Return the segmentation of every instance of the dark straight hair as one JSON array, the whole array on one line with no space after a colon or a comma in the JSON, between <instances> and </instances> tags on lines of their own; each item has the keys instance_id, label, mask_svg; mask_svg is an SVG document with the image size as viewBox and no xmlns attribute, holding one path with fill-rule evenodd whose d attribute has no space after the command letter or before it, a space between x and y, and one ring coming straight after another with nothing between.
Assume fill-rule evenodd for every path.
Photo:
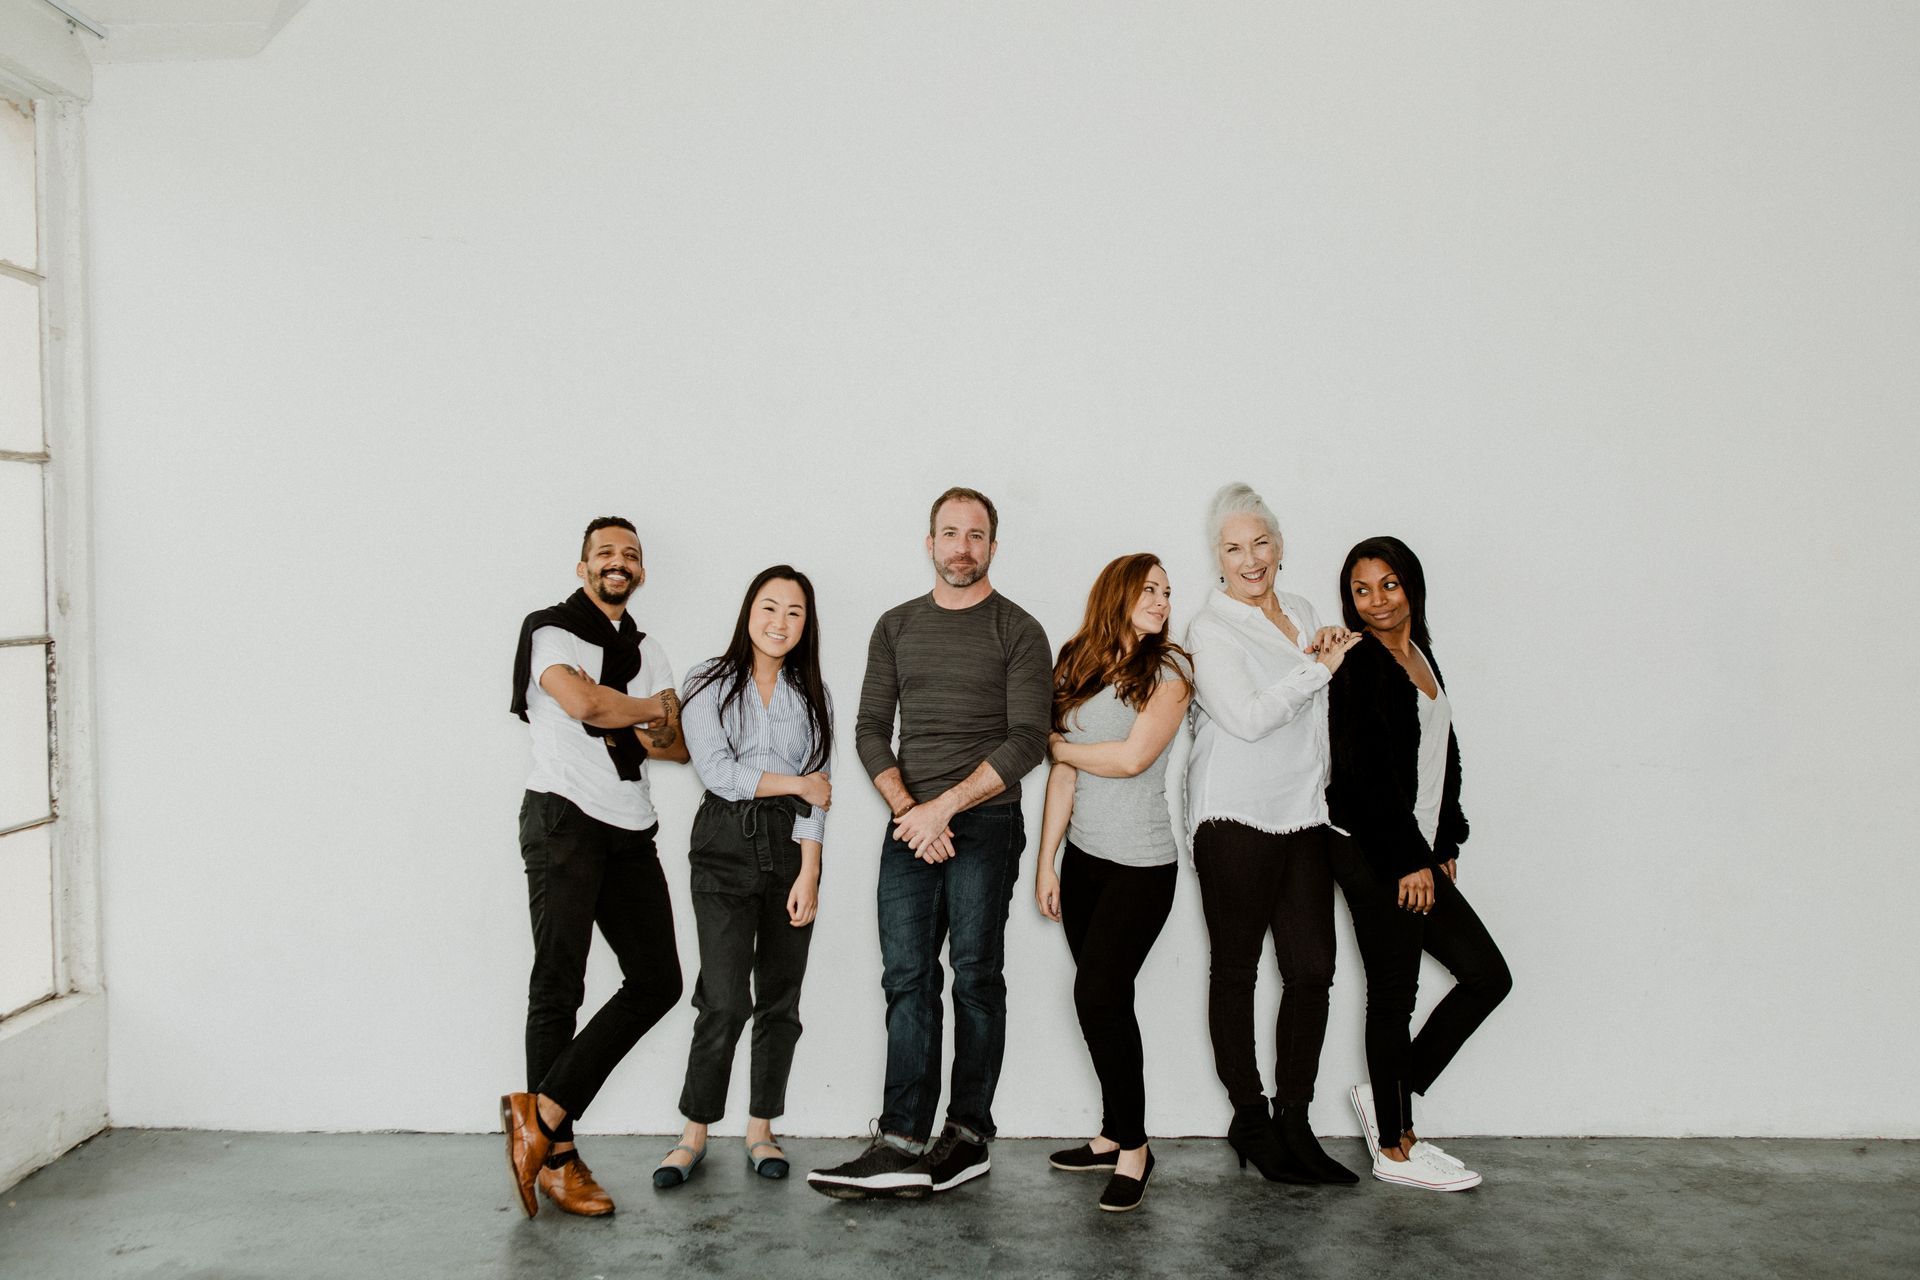
<instances>
[{"instance_id":1,"label":"dark straight hair","mask_svg":"<svg viewBox=\"0 0 1920 1280\"><path fill-rule=\"evenodd\" d=\"M721 714L743 694L752 673L755 652L748 630L753 607L762 588L772 580L788 580L798 584L805 602L807 616L800 639L782 660L782 677L792 682L805 704L814 750L800 771L804 774L824 769L831 755L833 732L831 710L819 664L819 632L814 589L808 577L788 564L769 567L756 575L745 593L728 649L707 670L690 682L684 699L688 701L712 685L722 689Z\"/></svg>"},{"instance_id":2,"label":"dark straight hair","mask_svg":"<svg viewBox=\"0 0 1920 1280\"><path fill-rule=\"evenodd\" d=\"M1417 556L1402 540L1391 536L1377 536L1361 541L1349 551L1342 566L1339 587L1342 603L1343 620L1350 631L1363 632L1366 626L1353 599L1351 586L1354 567L1362 559L1377 559L1385 562L1399 581L1410 608L1410 630L1412 638L1424 651L1431 648L1426 613L1426 586L1423 569Z\"/></svg>"}]
</instances>

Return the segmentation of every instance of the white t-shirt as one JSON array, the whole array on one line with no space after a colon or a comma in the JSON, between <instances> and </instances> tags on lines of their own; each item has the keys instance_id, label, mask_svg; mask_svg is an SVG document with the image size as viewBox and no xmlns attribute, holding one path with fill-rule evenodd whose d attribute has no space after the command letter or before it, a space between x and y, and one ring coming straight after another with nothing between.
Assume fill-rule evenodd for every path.
<instances>
[{"instance_id":1,"label":"white t-shirt","mask_svg":"<svg viewBox=\"0 0 1920 1280\"><path fill-rule=\"evenodd\" d=\"M1419 829L1430 849L1434 845L1444 789L1448 742L1451 726L1450 702L1435 676L1436 696L1431 699L1416 689L1419 706L1420 737L1417 762L1417 790L1414 814ZM1433 666L1416 646L1431 676Z\"/></svg>"},{"instance_id":2,"label":"white t-shirt","mask_svg":"<svg viewBox=\"0 0 1920 1280\"><path fill-rule=\"evenodd\" d=\"M594 819L628 830L642 831L656 823L644 762L637 781L621 780L603 738L587 733L540 685L540 675L554 665L576 666L598 681L605 651L557 626L536 628L531 638L531 673L527 697L527 714L532 740L533 768L526 785L529 791L553 793L570 801ZM662 646L649 635L640 643L641 669L627 685L630 696L645 698L675 686L674 676Z\"/></svg>"}]
</instances>

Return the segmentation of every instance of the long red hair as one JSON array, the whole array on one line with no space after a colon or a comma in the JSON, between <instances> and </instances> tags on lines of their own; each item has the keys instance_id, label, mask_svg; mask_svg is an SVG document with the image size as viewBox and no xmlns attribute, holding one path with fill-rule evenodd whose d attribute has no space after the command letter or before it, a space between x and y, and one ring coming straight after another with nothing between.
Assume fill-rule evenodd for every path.
<instances>
[{"instance_id":1,"label":"long red hair","mask_svg":"<svg viewBox=\"0 0 1920 1280\"><path fill-rule=\"evenodd\" d=\"M1162 563L1151 553L1137 553L1116 558L1101 570L1090 592L1080 629L1062 645L1053 673L1053 728L1065 733L1068 714L1110 684L1122 702L1142 711L1166 671L1191 689L1189 657L1164 632L1136 638L1129 620L1151 570Z\"/></svg>"}]
</instances>

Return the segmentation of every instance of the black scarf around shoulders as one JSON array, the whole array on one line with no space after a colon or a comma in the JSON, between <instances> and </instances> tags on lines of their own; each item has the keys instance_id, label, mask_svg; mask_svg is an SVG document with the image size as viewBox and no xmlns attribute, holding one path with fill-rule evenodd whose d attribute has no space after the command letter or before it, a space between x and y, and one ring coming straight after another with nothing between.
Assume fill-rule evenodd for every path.
<instances>
[{"instance_id":1,"label":"black scarf around shoulders","mask_svg":"<svg viewBox=\"0 0 1920 1280\"><path fill-rule=\"evenodd\" d=\"M642 664L640 647L645 635L625 613L616 627L582 589L577 589L561 603L529 614L522 624L514 664L511 712L527 720L527 690L532 677L531 650L533 632L542 627L555 626L603 650L599 684L624 694L629 681L639 673ZM582 723L585 733L604 739L620 780L639 781L646 754L635 728L603 728Z\"/></svg>"}]
</instances>

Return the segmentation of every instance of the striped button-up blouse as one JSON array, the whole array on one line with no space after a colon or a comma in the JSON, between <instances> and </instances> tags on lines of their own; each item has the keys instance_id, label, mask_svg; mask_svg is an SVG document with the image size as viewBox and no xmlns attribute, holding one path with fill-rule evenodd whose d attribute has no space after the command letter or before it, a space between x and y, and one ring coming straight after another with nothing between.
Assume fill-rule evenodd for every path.
<instances>
[{"instance_id":1,"label":"striped button-up blouse","mask_svg":"<svg viewBox=\"0 0 1920 1280\"><path fill-rule=\"evenodd\" d=\"M763 772L799 775L813 754L814 737L810 731L804 697L784 673L776 684L771 704L764 706L752 681L722 714L723 683L709 684L693 697L683 697L682 728L694 768L706 789L722 799L734 801L753 799ZM814 806L809 814L794 821L793 839L823 841L825 811ZM691 670L685 689L691 689L718 659L701 663Z\"/></svg>"}]
</instances>

